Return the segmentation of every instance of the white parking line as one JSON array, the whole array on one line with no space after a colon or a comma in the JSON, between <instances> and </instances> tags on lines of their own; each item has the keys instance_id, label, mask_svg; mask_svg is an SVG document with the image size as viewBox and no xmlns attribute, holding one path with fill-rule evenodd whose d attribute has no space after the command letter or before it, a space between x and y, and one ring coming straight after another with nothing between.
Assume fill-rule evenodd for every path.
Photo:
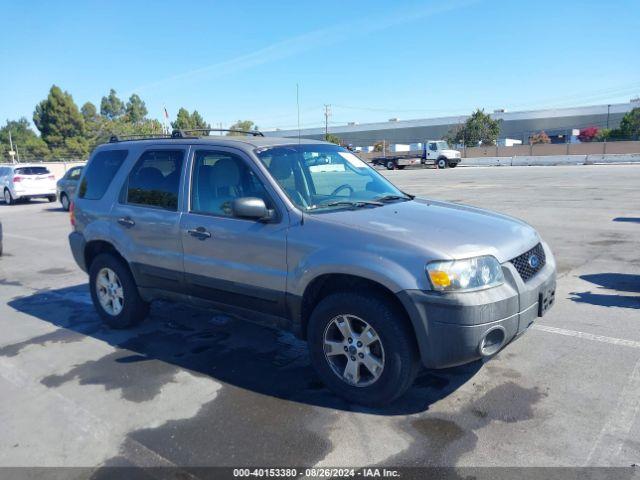
<instances>
[{"instance_id":1,"label":"white parking line","mask_svg":"<svg viewBox=\"0 0 640 480\"><path fill-rule=\"evenodd\" d=\"M577 331L570 330L538 324L534 324L531 328L538 330L562 335L569 336L616 345L640 349L640 342L636 341L605 336L598 335Z\"/></svg>"},{"instance_id":2,"label":"white parking line","mask_svg":"<svg viewBox=\"0 0 640 480\"><path fill-rule=\"evenodd\" d=\"M49 240L42 238L33 237L20 235L11 233L4 233L4 238L12 238L29 241L36 243L46 244L47 245L60 246L60 242L58 241Z\"/></svg>"},{"instance_id":3,"label":"white parking line","mask_svg":"<svg viewBox=\"0 0 640 480\"><path fill-rule=\"evenodd\" d=\"M618 403L600 432L589 454L586 464L592 466L607 466L619 464L617 460L624 445L629 440L629 434L635 422L640 406L640 359L636 364L623 390L620 395Z\"/></svg>"}]
</instances>

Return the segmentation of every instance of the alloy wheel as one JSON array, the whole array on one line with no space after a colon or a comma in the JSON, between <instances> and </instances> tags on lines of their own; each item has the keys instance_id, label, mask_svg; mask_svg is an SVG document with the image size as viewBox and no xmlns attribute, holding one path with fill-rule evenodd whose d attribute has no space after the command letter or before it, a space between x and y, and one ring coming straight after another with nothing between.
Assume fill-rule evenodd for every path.
<instances>
[{"instance_id":1,"label":"alloy wheel","mask_svg":"<svg viewBox=\"0 0 640 480\"><path fill-rule=\"evenodd\" d=\"M333 372L342 380L350 385L358 387L366 387L376 382L383 373L385 360L383 345L379 336L372 326L362 319L354 315L344 314L335 317L330 321L325 330L323 339L325 357Z\"/></svg>"},{"instance_id":2,"label":"alloy wheel","mask_svg":"<svg viewBox=\"0 0 640 480\"><path fill-rule=\"evenodd\" d=\"M105 267L100 270L96 278L96 292L101 306L109 315L116 316L122 312L124 305L124 293L122 285L119 278L115 272L109 268Z\"/></svg>"}]
</instances>

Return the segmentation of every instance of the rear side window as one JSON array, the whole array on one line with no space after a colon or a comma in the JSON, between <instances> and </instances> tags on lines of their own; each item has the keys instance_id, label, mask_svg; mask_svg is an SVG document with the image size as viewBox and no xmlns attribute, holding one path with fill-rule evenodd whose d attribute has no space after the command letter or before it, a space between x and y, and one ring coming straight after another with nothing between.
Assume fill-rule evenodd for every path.
<instances>
[{"instance_id":1,"label":"rear side window","mask_svg":"<svg viewBox=\"0 0 640 480\"><path fill-rule=\"evenodd\" d=\"M144 152L133 168L128 178L126 202L129 204L133 204L160 208L173 211L177 211L179 186L185 152L181 150L153 150Z\"/></svg>"},{"instance_id":2,"label":"rear side window","mask_svg":"<svg viewBox=\"0 0 640 480\"><path fill-rule=\"evenodd\" d=\"M127 155L128 150L110 150L97 153L88 166L79 188L78 197L90 200L96 200L101 199L108 188Z\"/></svg>"},{"instance_id":3,"label":"rear side window","mask_svg":"<svg viewBox=\"0 0 640 480\"><path fill-rule=\"evenodd\" d=\"M38 167L24 167L16 168L15 170L15 174L20 175L41 175L50 174L49 170L45 167L41 167L37 166Z\"/></svg>"}]
</instances>

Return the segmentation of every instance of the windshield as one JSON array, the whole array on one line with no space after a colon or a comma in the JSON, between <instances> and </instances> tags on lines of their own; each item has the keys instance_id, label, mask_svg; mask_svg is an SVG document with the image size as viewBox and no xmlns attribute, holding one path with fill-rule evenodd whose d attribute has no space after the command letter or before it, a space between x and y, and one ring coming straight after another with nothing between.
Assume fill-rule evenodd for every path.
<instances>
[{"instance_id":1,"label":"windshield","mask_svg":"<svg viewBox=\"0 0 640 480\"><path fill-rule=\"evenodd\" d=\"M447 142L443 141L438 141L436 143L439 151L440 150L444 150L449 148Z\"/></svg>"},{"instance_id":2,"label":"windshield","mask_svg":"<svg viewBox=\"0 0 640 480\"><path fill-rule=\"evenodd\" d=\"M294 203L304 211L320 211L329 209L371 205L382 205L384 201L410 199L410 197L403 193L381 175L352 153L339 146L323 144L303 145L305 144L263 148L256 151L258 157Z\"/></svg>"}]
</instances>

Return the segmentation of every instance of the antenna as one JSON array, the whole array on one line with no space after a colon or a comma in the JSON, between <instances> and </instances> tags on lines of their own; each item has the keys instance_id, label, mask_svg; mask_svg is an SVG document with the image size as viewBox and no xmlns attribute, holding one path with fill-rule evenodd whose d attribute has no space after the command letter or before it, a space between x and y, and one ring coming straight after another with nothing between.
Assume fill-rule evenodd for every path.
<instances>
[{"instance_id":1,"label":"antenna","mask_svg":"<svg viewBox=\"0 0 640 480\"><path fill-rule=\"evenodd\" d=\"M299 93L299 85L300 84L296 83L296 94L297 114L297 118L298 136L298 140L299 146L301 141L300 120L300 114Z\"/></svg>"}]
</instances>

